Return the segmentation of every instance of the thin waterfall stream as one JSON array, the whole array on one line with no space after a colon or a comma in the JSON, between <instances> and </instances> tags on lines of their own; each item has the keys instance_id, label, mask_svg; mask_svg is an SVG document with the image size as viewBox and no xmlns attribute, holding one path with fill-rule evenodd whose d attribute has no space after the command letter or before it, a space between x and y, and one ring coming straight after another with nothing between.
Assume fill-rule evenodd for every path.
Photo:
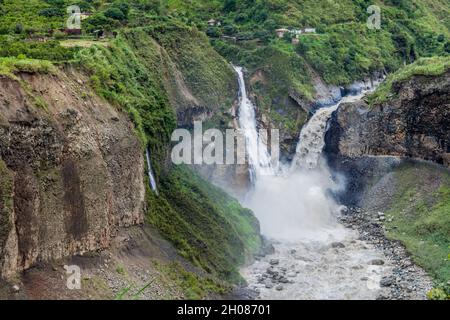
<instances>
[{"instance_id":1,"label":"thin waterfall stream","mask_svg":"<svg viewBox=\"0 0 450 320\"><path fill-rule=\"evenodd\" d=\"M322 156L329 119L341 103L361 99L364 94L345 97L337 104L317 110L301 131L295 157L291 164L287 164L277 172L270 167L270 157L258 134L255 107L247 96L242 69L235 66L239 79L240 90L239 123L245 134L250 167L254 174L253 187L243 201L243 205L252 209L260 222L262 234L274 245L274 253L258 259L253 264L240 271L250 287L260 299L375 299L380 293L379 281L393 267L388 263L381 265L371 265L369 261L383 258L383 253L358 238L358 232L344 227L339 223L337 218L342 206L329 196L329 192L344 187L332 179L332 175Z\"/></svg>"},{"instance_id":2,"label":"thin waterfall stream","mask_svg":"<svg viewBox=\"0 0 450 320\"><path fill-rule=\"evenodd\" d=\"M147 146L146 151L146 158L148 174L149 181L149 185L151 189L154 193L158 195L158 191L155 178L154 179L154 175L151 163L150 152L149 148Z\"/></svg>"}]
</instances>

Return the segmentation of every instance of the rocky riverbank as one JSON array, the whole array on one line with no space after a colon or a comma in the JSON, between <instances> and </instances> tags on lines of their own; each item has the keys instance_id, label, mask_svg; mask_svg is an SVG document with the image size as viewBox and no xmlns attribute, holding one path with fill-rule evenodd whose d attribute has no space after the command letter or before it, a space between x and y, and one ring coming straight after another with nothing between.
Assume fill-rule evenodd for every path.
<instances>
[{"instance_id":1,"label":"rocky riverbank","mask_svg":"<svg viewBox=\"0 0 450 320\"><path fill-rule=\"evenodd\" d=\"M393 267L389 275L382 278L379 285L387 289L376 298L384 300L413 300L426 299L426 294L432 287L432 282L430 277L418 266L416 266L402 244L398 241L392 241L386 238L385 231L384 221L392 219L390 216L386 216L383 212L373 213L372 214L357 207L349 208L346 213L341 215L339 220L346 226L359 232L359 239L368 243L384 253L385 258Z\"/></svg>"},{"instance_id":2,"label":"rocky riverbank","mask_svg":"<svg viewBox=\"0 0 450 320\"><path fill-rule=\"evenodd\" d=\"M402 245L398 242L387 239L384 234L383 220L390 218L381 213L374 215L355 207L345 210L339 217L339 222L343 225L338 225L334 231L334 235L323 241L307 241L294 243L272 242L275 249L273 253L257 257L254 264L244 269L242 273L248 281L248 285L235 291L235 297L242 299L314 299L411 300L426 300L426 294L432 287L432 281L423 270L413 263Z\"/></svg>"}]
</instances>

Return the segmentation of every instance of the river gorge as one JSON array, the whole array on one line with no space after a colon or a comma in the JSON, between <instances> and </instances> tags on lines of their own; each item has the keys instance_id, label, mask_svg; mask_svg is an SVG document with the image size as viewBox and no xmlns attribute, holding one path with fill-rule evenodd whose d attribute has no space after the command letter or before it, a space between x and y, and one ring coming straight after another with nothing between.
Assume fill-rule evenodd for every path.
<instances>
[{"instance_id":1,"label":"river gorge","mask_svg":"<svg viewBox=\"0 0 450 320\"><path fill-rule=\"evenodd\" d=\"M323 153L325 145L325 137L332 114L343 104L361 100L368 91L373 91L373 87L356 95L345 96L335 104L318 109L301 131L293 161L277 167L272 166L269 153L257 130L258 125L255 113L255 107L247 96L242 68L235 67L239 80L240 89L239 122L246 138L251 175L254 179L252 188L241 201L243 205L253 210L261 225L262 234L273 247L273 252L257 257L255 262L241 270L250 290L260 299L375 299L389 295L388 282L391 278L395 265L381 248L362 238L355 225L345 226L341 221L342 216L349 214L349 209L340 203L333 195L346 187L344 178L329 168ZM418 270L416 275L423 291L415 293L414 298L424 299L426 291L430 286L429 281L422 271Z\"/></svg>"}]
</instances>

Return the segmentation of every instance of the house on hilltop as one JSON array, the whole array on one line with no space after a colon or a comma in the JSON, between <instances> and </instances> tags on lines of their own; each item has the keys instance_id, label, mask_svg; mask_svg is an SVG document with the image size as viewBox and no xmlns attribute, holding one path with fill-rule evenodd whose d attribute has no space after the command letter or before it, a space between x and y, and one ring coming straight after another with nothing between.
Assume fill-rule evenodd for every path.
<instances>
[{"instance_id":1,"label":"house on hilltop","mask_svg":"<svg viewBox=\"0 0 450 320\"><path fill-rule=\"evenodd\" d=\"M292 30L285 28L276 29L275 31L278 38L283 38L286 33L289 33L295 37L293 38L299 38L297 37L303 34L309 34L316 33L316 29L315 28L311 28L307 27L309 28L297 29L292 29Z\"/></svg>"},{"instance_id":2,"label":"house on hilltop","mask_svg":"<svg viewBox=\"0 0 450 320\"><path fill-rule=\"evenodd\" d=\"M305 28L301 31L304 31L301 33L316 33L316 29L314 28Z\"/></svg>"},{"instance_id":3,"label":"house on hilltop","mask_svg":"<svg viewBox=\"0 0 450 320\"><path fill-rule=\"evenodd\" d=\"M279 28L281 29L276 29L275 31L277 35L278 38L283 38L283 37L286 33L290 32L290 30L285 28Z\"/></svg>"},{"instance_id":4,"label":"house on hilltop","mask_svg":"<svg viewBox=\"0 0 450 320\"><path fill-rule=\"evenodd\" d=\"M221 22L214 19L211 19L206 23L210 26L221 26Z\"/></svg>"}]
</instances>

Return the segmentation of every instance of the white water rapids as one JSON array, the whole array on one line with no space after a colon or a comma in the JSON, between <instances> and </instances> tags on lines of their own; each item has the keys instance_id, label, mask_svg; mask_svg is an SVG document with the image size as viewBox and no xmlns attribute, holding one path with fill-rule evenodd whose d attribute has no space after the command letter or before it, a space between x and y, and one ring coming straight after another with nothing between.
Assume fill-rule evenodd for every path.
<instances>
[{"instance_id":1,"label":"white water rapids","mask_svg":"<svg viewBox=\"0 0 450 320\"><path fill-rule=\"evenodd\" d=\"M329 192L344 187L332 179L330 171L321 155L325 144L324 139L329 119L340 103L359 99L363 96L346 97L338 104L318 110L304 127L301 132L296 155L291 165L286 165L276 172L270 167L270 156L258 135L254 106L247 97L242 69L235 66L239 79L241 97L239 113L239 123L245 134L250 165L254 177L253 188L243 201L243 205L252 209L260 222L262 234L274 243L275 253L258 260L241 271L249 284L249 288L255 290L261 299L375 299L379 293L379 280L390 268L389 264L382 266L369 265L370 260L384 257L368 244L358 240L358 233L339 224L336 217L342 207L329 196ZM274 271L282 278L273 280L269 274Z\"/></svg>"}]
</instances>

